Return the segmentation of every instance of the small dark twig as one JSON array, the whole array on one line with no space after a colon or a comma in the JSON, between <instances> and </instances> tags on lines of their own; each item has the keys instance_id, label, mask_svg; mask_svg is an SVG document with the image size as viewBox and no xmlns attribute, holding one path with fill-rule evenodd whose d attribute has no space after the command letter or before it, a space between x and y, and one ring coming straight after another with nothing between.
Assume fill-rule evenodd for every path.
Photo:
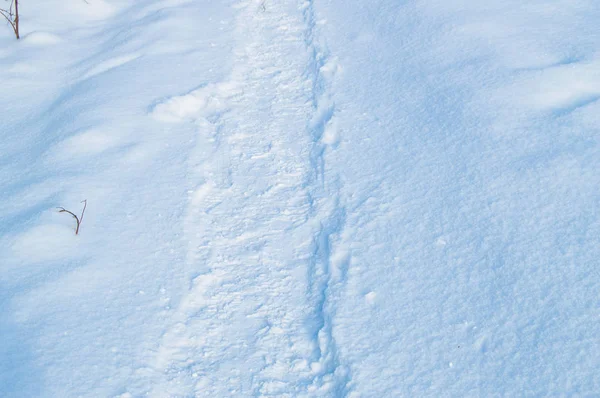
<instances>
[{"instance_id":1,"label":"small dark twig","mask_svg":"<svg viewBox=\"0 0 600 398\"><path fill-rule=\"evenodd\" d=\"M0 9L0 13L14 29L14 24L12 19L12 15L9 11L4 9Z\"/></svg>"},{"instance_id":2,"label":"small dark twig","mask_svg":"<svg viewBox=\"0 0 600 398\"><path fill-rule=\"evenodd\" d=\"M11 26L14 32L17 39L21 38L20 37L19 30L19 17L18 0L11 0L10 6L8 10L4 9L0 9L0 13L7 21ZM15 10L13 11L13 5Z\"/></svg>"},{"instance_id":3,"label":"small dark twig","mask_svg":"<svg viewBox=\"0 0 600 398\"><path fill-rule=\"evenodd\" d=\"M84 203L84 206L80 217L79 217L72 212L62 207L58 207L60 213L64 212L70 214L76 221L76 228L75 232L77 236L82 222L87 205L87 200L85 200L80 203Z\"/></svg>"}]
</instances>

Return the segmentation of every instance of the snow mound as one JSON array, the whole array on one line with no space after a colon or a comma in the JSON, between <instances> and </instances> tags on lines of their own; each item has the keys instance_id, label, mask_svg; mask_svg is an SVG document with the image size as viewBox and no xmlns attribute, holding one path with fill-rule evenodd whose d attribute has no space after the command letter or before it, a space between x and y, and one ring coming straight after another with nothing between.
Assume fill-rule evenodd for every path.
<instances>
[{"instance_id":1,"label":"snow mound","mask_svg":"<svg viewBox=\"0 0 600 398\"><path fill-rule=\"evenodd\" d=\"M59 36L50 32L36 31L37 32L32 32L28 34L24 37L22 39L25 43L36 46L47 46L56 44L61 42L62 38Z\"/></svg>"}]
</instances>

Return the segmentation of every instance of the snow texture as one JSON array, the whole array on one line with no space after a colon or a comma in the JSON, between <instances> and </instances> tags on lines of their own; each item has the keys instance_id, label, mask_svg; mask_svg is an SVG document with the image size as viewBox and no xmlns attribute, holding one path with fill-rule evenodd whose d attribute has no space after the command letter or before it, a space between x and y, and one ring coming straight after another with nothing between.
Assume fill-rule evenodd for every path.
<instances>
[{"instance_id":1,"label":"snow texture","mask_svg":"<svg viewBox=\"0 0 600 398\"><path fill-rule=\"evenodd\" d=\"M600 395L600 143L600 35L597 28L600 5L592 1L340 0L108 0L21 2L21 40L15 40L8 28L0 33L0 75L2 79L0 142L0 387L1 397L395 397L592 396ZM88 204L79 235L74 234L74 219L56 208L64 207L79 215L84 198Z\"/></svg>"}]
</instances>

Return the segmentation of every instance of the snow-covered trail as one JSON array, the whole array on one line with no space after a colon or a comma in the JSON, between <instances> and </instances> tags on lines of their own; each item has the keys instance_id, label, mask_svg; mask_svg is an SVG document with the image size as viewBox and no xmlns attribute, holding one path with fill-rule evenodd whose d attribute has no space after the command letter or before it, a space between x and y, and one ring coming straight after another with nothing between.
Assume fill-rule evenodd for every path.
<instances>
[{"instance_id":1,"label":"snow-covered trail","mask_svg":"<svg viewBox=\"0 0 600 398\"><path fill-rule=\"evenodd\" d=\"M157 396L261 396L265 395L316 396L341 393L345 389L343 371L338 371L334 361L335 349L324 304L329 274L329 252L327 241L339 218L334 197L329 197L323 179L321 134L331 111L321 106L318 49L312 44L312 8L292 0L273 2L242 2L238 4L234 69L224 81L207 85L182 96L171 98L156 106L153 113L157 120L175 124L194 123L199 140L190 160L190 202L185 219L185 236L190 245L185 265L190 276L190 289L174 309L170 326L163 336L154 365L159 381L150 394Z\"/></svg>"}]
</instances>

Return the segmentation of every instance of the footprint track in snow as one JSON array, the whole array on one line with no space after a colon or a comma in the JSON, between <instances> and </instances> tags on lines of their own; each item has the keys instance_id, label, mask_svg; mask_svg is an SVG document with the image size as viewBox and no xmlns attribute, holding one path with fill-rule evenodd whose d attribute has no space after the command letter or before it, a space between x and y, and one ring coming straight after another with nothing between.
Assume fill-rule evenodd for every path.
<instances>
[{"instance_id":1,"label":"footprint track in snow","mask_svg":"<svg viewBox=\"0 0 600 398\"><path fill-rule=\"evenodd\" d=\"M152 107L149 116L160 122L173 125L192 124L197 128L197 140L189 161L189 203L184 227L189 249L186 264L190 278L190 288L173 311L152 367L161 375L153 390L156 395L166 391L173 395L223 396L233 391L264 395L314 396L344 391L348 372L337 361L328 294L343 278L351 256L331 246L342 234L344 212L336 200L326 199L331 192L321 192L324 181L323 168L315 169L312 159L323 164L325 150L339 142L334 103L330 91L331 80L339 68L335 57L317 58L318 49L315 43L303 40L303 34L309 35L306 8L291 0L267 5L264 12L256 1L245 2L238 19L239 47L233 51L240 58L229 79L223 82L206 84L185 94L165 99ZM242 373L234 371L241 362L245 367ZM306 75L308 64L315 74Z\"/></svg>"}]
</instances>

